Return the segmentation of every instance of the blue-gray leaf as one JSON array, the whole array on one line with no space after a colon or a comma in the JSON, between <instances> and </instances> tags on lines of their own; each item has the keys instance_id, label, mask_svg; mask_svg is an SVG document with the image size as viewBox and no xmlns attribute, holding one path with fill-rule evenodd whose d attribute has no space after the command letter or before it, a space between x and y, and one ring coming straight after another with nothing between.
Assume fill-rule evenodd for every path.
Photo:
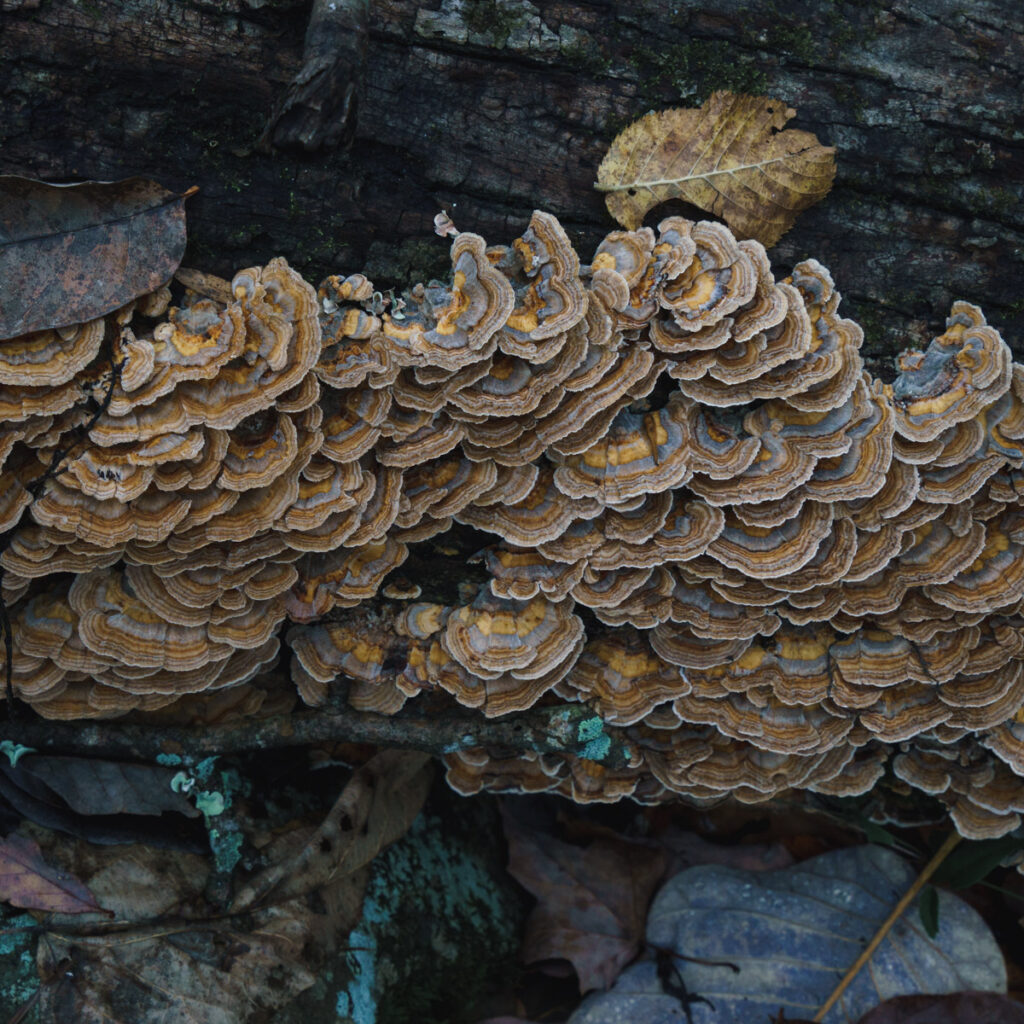
<instances>
[{"instance_id":1,"label":"blue-gray leaf","mask_svg":"<svg viewBox=\"0 0 1024 1024\"><path fill-rule=\"evenodd\" d=\"M657 1024L679 1024L685 1017L679 1000L673 996L664 994L657 975L656 965L650 961L637 964L622 972L610 991L589 995L571 1017L568 1024Z\"/></svg>"},{"instance_id":2,"label":"blue-gray leaf","mask_svg":"<svg viewBox=\"0 0 1024 1024\"><path fill-rule=\"evenodd\" d=\"M915 869L892 851L872 845L832 852L776 872L751 873L705 864L682 872L665 885L650 908L647 929L647 942L692 957L735 963L741 972L679 960L677 966L687 992L709 998L716 1010L698 1002L691 1006L694 1024L740 1024L776 1018L782 1007L789 1018L811 1018L823 1003L917 875ZM996 942L978 914L957 897L941 891L938 934L930 940L921 925L915 903L910 906L828 1016L825 1024L852 1024L879 1002L898 995L973 990L1006 992L1006 968ZM570 1019L570 1024L613 1024L630 1019L656 1022L685 1020L679 1001L662 993L653 964L639 964L624 973L610 992L590 996Z\"/></svg>"}]
</instances>

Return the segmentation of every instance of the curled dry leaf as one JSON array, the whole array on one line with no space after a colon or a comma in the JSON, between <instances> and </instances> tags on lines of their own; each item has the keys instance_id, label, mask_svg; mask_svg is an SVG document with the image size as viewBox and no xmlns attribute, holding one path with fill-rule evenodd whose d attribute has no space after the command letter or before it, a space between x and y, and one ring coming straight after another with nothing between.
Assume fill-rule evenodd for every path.
<instances>
[{"instance_id":1,"label":"curled dry leaf","mask_svg":"<svg viewBox=\"0 0 1024 1024\"><path fill-rule=\"evenodd\" d=\"M148 179L132 178L117 182L86 182L74 185L57 185L15 176L1 176L0 181L0 337L5 338L39 330L63 327L97 318L146 293L154 291L171 277L182 258L186 241L184 199L192 192L179 195Z\"/></svg>"},{"instance_id":2,"label":"curled dry leaf","mask_svg":"<svg viewBox=\"0 0 1024 1024\"><path fill-rule=\"evenodd\" d=\"M146 765L86 758L34 755L22 760L21 767L27 775L47 787L77 813L84 815L159 815L169 811L195 818L199 813L185 794L172 790L173 769L157 765Z\"/></svg>"},{"instance_id":3,"label":"curled dry leaf","mask_svg":"<svg viewBox=\"0 0 1024 1024\"><path fill-rule=\"evenodd\" d=\"M596 188L605 193L609 213L628 230L637 230L648 210L669 199L681 199L724 219L737 234L772 246L792 225L797 215L829 193L836 171L833 148L822 146L812 133L783 127L797 113L780 100L718 91L702 107L650 113L630 125L616 137L599 168Z\"/></svg>"},{"instance_id":4,"label":"curled dry leaf","mask_svg":"<svg viewBox=\"0 0 1024 1024\"><path fill-rule=\"evenodd\" d=\"M432 777L429 756L419 752L391 750L379 753L355 772L325 819L300 850L291 857L266 869L238 892L231 907L233 912L243 911L272 897L275 902L306 893L340 874L349 874L369 863L379 852L406 832L425 801Z\"/></svg>"}]
</instances>

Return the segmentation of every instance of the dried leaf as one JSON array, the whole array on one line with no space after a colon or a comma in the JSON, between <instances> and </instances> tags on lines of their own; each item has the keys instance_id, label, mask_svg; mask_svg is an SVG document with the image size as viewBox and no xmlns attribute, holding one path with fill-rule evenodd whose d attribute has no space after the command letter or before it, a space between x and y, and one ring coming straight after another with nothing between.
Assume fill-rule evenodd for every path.
<instances>
[{"instance_id":1,"label":"dried leaf","mask_svg":"<svg viewBox=\"0 0 1024 1024\"><path fill-rule=\"evenodd\" d=\"M754 238L770 247L791 227L798 213L826 196L835 175L834 148L822 146L813 134L793 129L781 130L796 112L778 99L714 92L701 108L652 112L630 125L614 140L599 169L596 189L607 193L606 201L610 214L627 229L635 230L652 207L671 199L681 199L725 220L738 236Z\"/></svg>"},{"instance_id":2,"label":"dried leaf","mask_svg":"<svg viewBox=\"0 0 1024 1024\"><path fill-rule=\"evenodd\" d=\"M184 253L186 234L184 200L191 192L179 195L147 179L133 178L117 182L89 182L73 185L57 185L15 176L0 176L0 338L83 322L108 313L136 297L159 288L172 276Z\"/></svg>"},{"instance_id":3,"label":"dried leaf","mask_svg":"<svg viewBox=\"0 0 1024 1024\"><path fill-rule=\"evenodd\" d=\"M46 863L38 845L31 840L13 833L0 843L0 899L25 909L74 914L105 912L88 888L72 875L52 867Z\"/></svg>"},{"instance_id":4,"label":"dried leaf","mask_svg":"<svg viewBox=\"0 0 1024 1024\"><path fill-rule=\"evenodd\" d=\"M146 847L96 848L79 844L73 855L95 868L88 881L98 896L118 913L119 921L138 922L132 929L78 936L64 932L59 925L40 942L37 960L48 958L67 964L69 983L41 990L40 1021L83 1024L161 1024L172 1021L187 1024L244 1024L254 1012L278 1010L316 981L306 946L308 909L296 904L268 909L247 920L174 920L181 907L199 906L208 868L204 860L189 854ZM148 922L156 915L170 915L158 926Z\"/></svg>"},{"instance_id":5,"label":"dried leaf","mask_svg":"<svg viewBox=\"0 0 1024 1024\"><path fill-rule=\"evenodd\" d=\"M202 897L209 871L209 860L184 852L148 847L97 847L53 836L53 853L85 877L100 900L117 912L120 928L107 934L71 935L60 923L40 941L38 959L48 958L67 964L71 978L63 985L43 988L41 1022L88 1024L242 1024L254 1018L267 1020L314 983L333 949L358 921L368 869L336 877L310 894L232 918L215 913L205 919L206 905ZM269 857L301 845L312 830L301 824L296 828L297 844L285 833L262 851Z\"/></svg>"},{"instance_id":6,"label":"dried leaf","mask_svg":"<svg viewBox=\"0 0 1024 1024\"><path fill-rule=\"evenodd\" d=\"M648 902L666 861L662 851L620 840L598 839L585 848L564 843L546 834L526 829L506 813L504 819L509 848L509 871L539 902L527 922L522 958L528 963L555 958L568 959L576 970L582 991L609 986L623 966L638 954Z\"/></svg>"},{"instance_id":7,"label":"dried leaf","mask_svg":"<svg viewBox=\"0 0 1024 1024\"><path fill-rule=\"evenodd\" d=\"M1024 1024L1024 1005L1003 995L981 992L961 992L943 996L902 996L889 1000L875 1008L860 1020L858 1024L982 1024Z\"/></svg>"},{"instance_id":8,"label":"dried leaf","mask_svg":"<svg viewBox=\"0 0 1024 1024\"><path fill-rule=\"evenodd\" d=\"M170 785L175 770L157 765L145 765L85 758L32 755L20 762L19 769L43 782L75 812L84 815L109 815L113 814L158 815L166 811L196 817L199 813L185 794L173 792Z\"/></svg>"},{"instance_id":9,"label":"dried leaf","mask_svg":"<svg viewBox=\"0 0 1024 1024\"><path fill-rule=\"evenodd\" d=\"M178 845L195 850L206 848L207 842L196 812L186 797L173 792L169 785L173 772L167 768L129 765L88 759L60 758L32 755L20 760L16 768L0 762L0 794L23 818L94 842L105 843L153 842L162 845ZM188 823L179 814L195 819Z\"/></svg>"},{"instance_id":10,"label":"dried leaf","mask_svg":"<svg viewBox=\"0 0 1024 1024\"><path fill-rule=\"evenodd\" d=\"M917 875L917 870L892 851L867 845L824 854L783 870L752 873L715 865L690 868L671 879L653 899L645 935L650 944L699 960L677 960L676 966L686 992L710 998L716 1010L700 1005L691 1006L694 1024L742 1024L776 1017L782 1008L787 1018L805 1018L823 1004L835 986ZM825 1019L826 1024L852 1024L883 1000L902 994L967 990L1006 991L1006 967L996 941L979 914L952 894L940 892L939 930L934 940L923 934L915 906L907 909ZM679 1000L665 993L653 965L640 963L623 971L611 992L588 998L570 1018L570 1024L611 1024L623 1020L666 1021L679 1012ZM737 974L717 964L734 961L741 969Z\"/></svg>"},{"instance_id":11,"label":"dried leaf","mask_svg":"<svg viewBox=\"0 0 1024 1024\"><path fill-rule=\"evenodd\" d=\"M370 862L379 852L406 832L425 801L432 777L429 755L416 752L391 750L378 754L355 772L326 818L297 853L261 873L237 894L231 908L235 913L266 901L271 896L277 901L301 895L337 876L354 872Z\"/></svg>"}]
</instances>

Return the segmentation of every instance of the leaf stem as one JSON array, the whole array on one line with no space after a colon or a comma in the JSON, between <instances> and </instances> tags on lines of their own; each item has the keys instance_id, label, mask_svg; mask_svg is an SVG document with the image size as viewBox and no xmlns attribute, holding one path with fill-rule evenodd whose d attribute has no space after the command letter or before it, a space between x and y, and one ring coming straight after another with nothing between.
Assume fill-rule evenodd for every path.
<instances>
[{"instance_id":1,"label":"leaf stem","mask_svg":"<svg viewBox=\"0 0 1024 1024\"><path fill-rule=\"evenodd\" d=\"M771 164L791 159L798 154L785 154L785 155L750 164L740 165L690 174L674 178L635 182L614 185L608 184L595 183L594 187L597 191L606 192L614 192L632 189L650 189L654 187L666 185L677 185L686 182L749 170L760 169Z\"/></svg>"}]
</instances>

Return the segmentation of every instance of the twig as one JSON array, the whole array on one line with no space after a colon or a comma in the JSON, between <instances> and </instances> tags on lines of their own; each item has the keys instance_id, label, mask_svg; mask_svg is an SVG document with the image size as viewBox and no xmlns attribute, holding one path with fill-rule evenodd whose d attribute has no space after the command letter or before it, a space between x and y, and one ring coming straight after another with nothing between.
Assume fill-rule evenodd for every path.
<instances>
[{"instance_id":1,"label":"twig","mask_svg":"<svg viewBox=\"0 0 1024 1024\"><path fill-rule=\"evenodd\" d=\"M412 707L392 716L356 711L345 705L290 713L223 726L140 725L107 720L101 722L32 720L0 724L0 740L7 739L40 751L151 761L168 754L200 759L206 756L343 741L420 750L438 755L476 747L503 748L511 753L568 753L597 760L613 769L627 764L632 753L629 743L616 731L610 730L598 757L589 730L579 728L594 719L594 712L583 704L537 707L521 714L490 720L467 716L454 707L426 715Z\"/></svg>"},{"instance_id":2,"label":"twig","mask_svg":"<svg viewBox=\"0 0 1024 1024\"><path fill-rule=\"evenodd\" d=\"M865 949L846 973L834 991L812 1020L820 1023L839 999L885 938L895 923L935 872L960 841L962 836L955 832L950 835L921 872L913 884L895 906Z\"/></svg>"}]
</instances>

